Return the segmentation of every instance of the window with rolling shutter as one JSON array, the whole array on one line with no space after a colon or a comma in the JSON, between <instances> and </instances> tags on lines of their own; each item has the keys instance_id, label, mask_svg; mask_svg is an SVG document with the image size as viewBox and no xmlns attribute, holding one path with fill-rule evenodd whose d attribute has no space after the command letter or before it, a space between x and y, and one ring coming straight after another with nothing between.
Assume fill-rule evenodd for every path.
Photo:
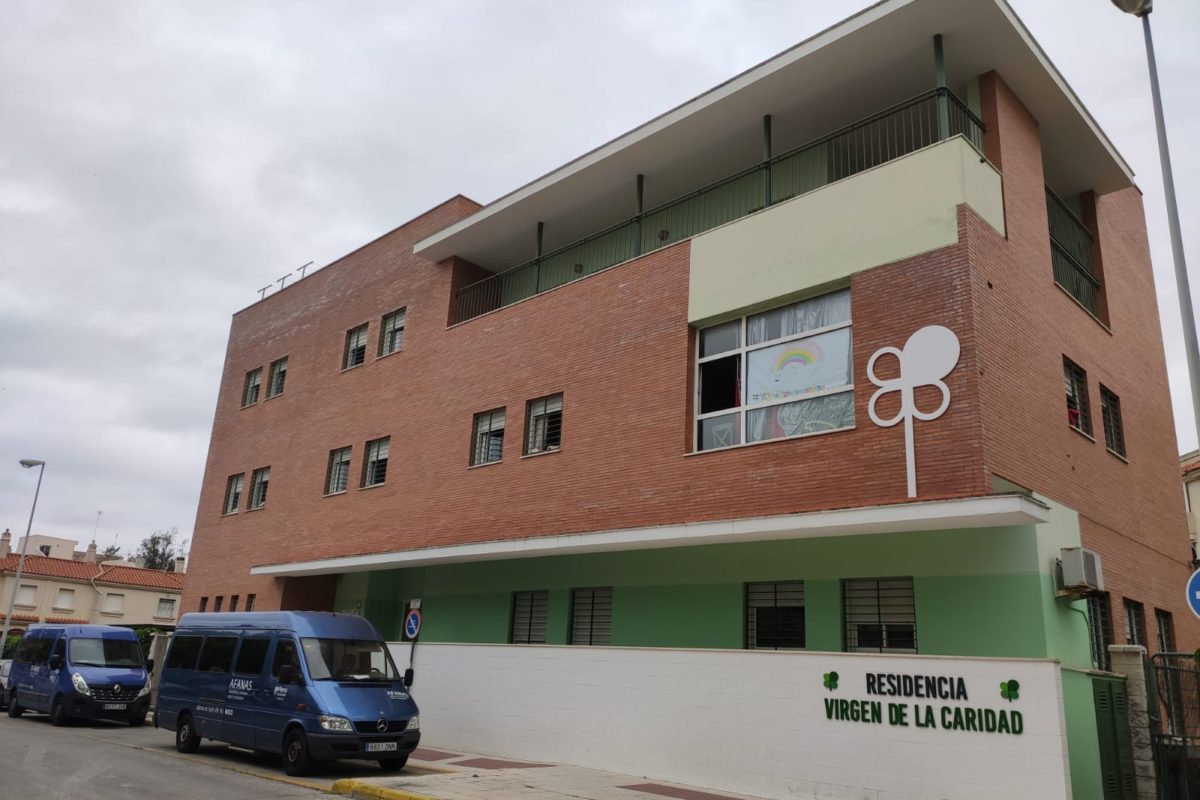
<instances>
[{"instance_id":1,"label":"window with rolling shutter","mask_svg":"<svg viewBox=\"0 0 1200 800\"><path fill-rule=\"evenodd\" d=\"M570 644L579 645L611 645L612 601L612 587L595 587L589 588L573 589L572 594Z\"/></svg>"},{"instance_id":2,"label":"window with rolling shutter","mask_svg":"<svg viewBox=\"0 0 1200 800\"><path fill-rule=\"evenodd\" d=\"M510 642L514 644L545 644L546 635L549 601L548 590L516 591L513 598Z\"/></svg>"}]
</instances>

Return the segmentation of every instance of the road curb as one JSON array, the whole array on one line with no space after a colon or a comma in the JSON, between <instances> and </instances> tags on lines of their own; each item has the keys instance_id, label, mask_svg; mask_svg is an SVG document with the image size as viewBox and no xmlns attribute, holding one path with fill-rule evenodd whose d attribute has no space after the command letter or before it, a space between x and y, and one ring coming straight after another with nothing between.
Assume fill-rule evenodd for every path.
<instances>
[{"instance_id":1,"label":"road curb","mask_svg":"<svg viewBox=\"0 0 1200 800\"><path fill-rule=\"evenodd\" d=\"M436 798L403 790L381 786L356 779L339 779L333 783L331 792L360 800L438 800Z\"/></svg>"}]
</instances>

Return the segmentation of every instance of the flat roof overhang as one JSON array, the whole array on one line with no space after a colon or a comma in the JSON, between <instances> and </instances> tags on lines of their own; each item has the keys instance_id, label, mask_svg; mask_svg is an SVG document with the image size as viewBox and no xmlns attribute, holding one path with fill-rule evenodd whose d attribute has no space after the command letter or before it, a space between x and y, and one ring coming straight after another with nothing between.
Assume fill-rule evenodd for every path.
<instances>
[{"instance_id":1,"label":"flat roof overhang","mask_svg":"<svg viewBox=\"0 0 1200 800\"><path fill-rule=\"evenodd\" d=\"M556 535L327 558L318 560L254 566L250 574L289 577L349 573L434 565L577 554L721 544L941 530L1035 525L1049 521L1049 506L1025 495L1012 494L823 511L788 515Z\"/></svg>"},{"instance_id":2,"label":"flat roof overhang","mask_svg":"<svg viewBox=\"0 0 1200 800\"><path fill-rule=\"evenodd\" d=\"M772 114L774 153L784 152L934 87L932 36L942 33L948 86L959 93L969 79L995 69L1041 124L1046 181L1063 197L1089 189L1104 193L1133 185L1132 171L1022 23L1003 0L884 0L493 202L468 217L417 243L413 251L435 261L455 255L497 272L533 258L537 222L545 222L544 251L549 252L633 215L637 174L646 175L645 205L647 209L753 164L761 158L761 117Z\"/></svg>"}]
</instances>

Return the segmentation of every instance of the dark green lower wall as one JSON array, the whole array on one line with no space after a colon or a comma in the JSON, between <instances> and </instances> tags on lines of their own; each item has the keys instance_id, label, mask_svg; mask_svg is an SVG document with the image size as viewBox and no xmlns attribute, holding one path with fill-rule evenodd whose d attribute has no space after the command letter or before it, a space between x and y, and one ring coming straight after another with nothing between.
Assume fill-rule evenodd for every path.
<instances>
[{"instance_id":1,"label":"dark green lower wall","mask_svg":"<svg viewBox=\"0 0 1200 800\"><path fill-rule=\"evenodd\" d=\"M1032 528L1001 528L754 543L496 561L369 573L363 611L388 638L399 638L400 618L408 599L421 598L424 617L423 641L497 643L508 642L512 592L536 588L551 591L547 643L566 643L572 587L613 586L612 642L616 646L657 646L703 648L739 648L744 646L744 594L746 582L804 580L808 650L842 650L842 579L913 575L917 618L918 649L921 653L1007 657L1047 657L1048 651L1042 580L1038 570L1036 537Z\"/></svg>"}]
</instances>

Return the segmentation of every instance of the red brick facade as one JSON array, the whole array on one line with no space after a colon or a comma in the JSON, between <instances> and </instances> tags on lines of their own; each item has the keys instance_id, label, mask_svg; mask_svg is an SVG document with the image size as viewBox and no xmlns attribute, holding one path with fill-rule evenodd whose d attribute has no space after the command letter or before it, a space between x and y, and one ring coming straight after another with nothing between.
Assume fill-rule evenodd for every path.
<instances>
[{"instance_id":1,"label":"red brick facade","mask_svg":"<svg viewBox=\"0 0 1200 800\"><path fill-rule=\"evenodd\" d=\"M327 578L282 580L248 575L253 565L502 539L904 502L907 498L901 427L878 429L868 418L867 359L880 346L899 346L922 325L942 324L957 332L963 351L947 382L954 400L942 419L915 423L920 500L988 494L999 475L1083 511L1085 543L1102 551L1117 617L1125 593L1145 602L1151 623L1155 606L1173 611L1181 643L1194 642L1197 631L1181 605L1187 537L1179 495L1165 371L1143 224L1135 190L1102 197L1097 206L1112 322L1109 333L1052 283L1037 126L999 82L985 80L987 150L994 163L1003 165L1008 238L1001 237L966 208L959 208L959 244L857 274L852 280L856 429L711 453L692 454L694 335L687 322L689 247L688 241L453 327L446 327L453 289L478 278L478 268L455 259L436 265L411 253L413 243L475 210L476 204L458 197L234 316L198 514L184 609L195 610L201 595L256 594L260 610L293 604L305 585L323 597L331 591ZM1061 371L1063 352L1088 370L1097 424L1099 380L1117 392L1124 403L1129 464L1066 427ZM522 458L526 401L559 392L565 397L560 451ZM500 407L507 411L504 457L499 464L468 467L473 414ZM264 509L220 516L227 479L270 465L270 497ZM281 396L240 408L245 373L287 355L287 388ZM391 438L388 480L379 487L358 489L365 441ZM381 317L402 306L408 310L404 351L376 359ZM349 491L323 497L329 451L353 446ZM341 371L345 331L370 323L366 363ZM921 408L935 406L938 397L917 395Z\"/></svg>"}]
</instances>

